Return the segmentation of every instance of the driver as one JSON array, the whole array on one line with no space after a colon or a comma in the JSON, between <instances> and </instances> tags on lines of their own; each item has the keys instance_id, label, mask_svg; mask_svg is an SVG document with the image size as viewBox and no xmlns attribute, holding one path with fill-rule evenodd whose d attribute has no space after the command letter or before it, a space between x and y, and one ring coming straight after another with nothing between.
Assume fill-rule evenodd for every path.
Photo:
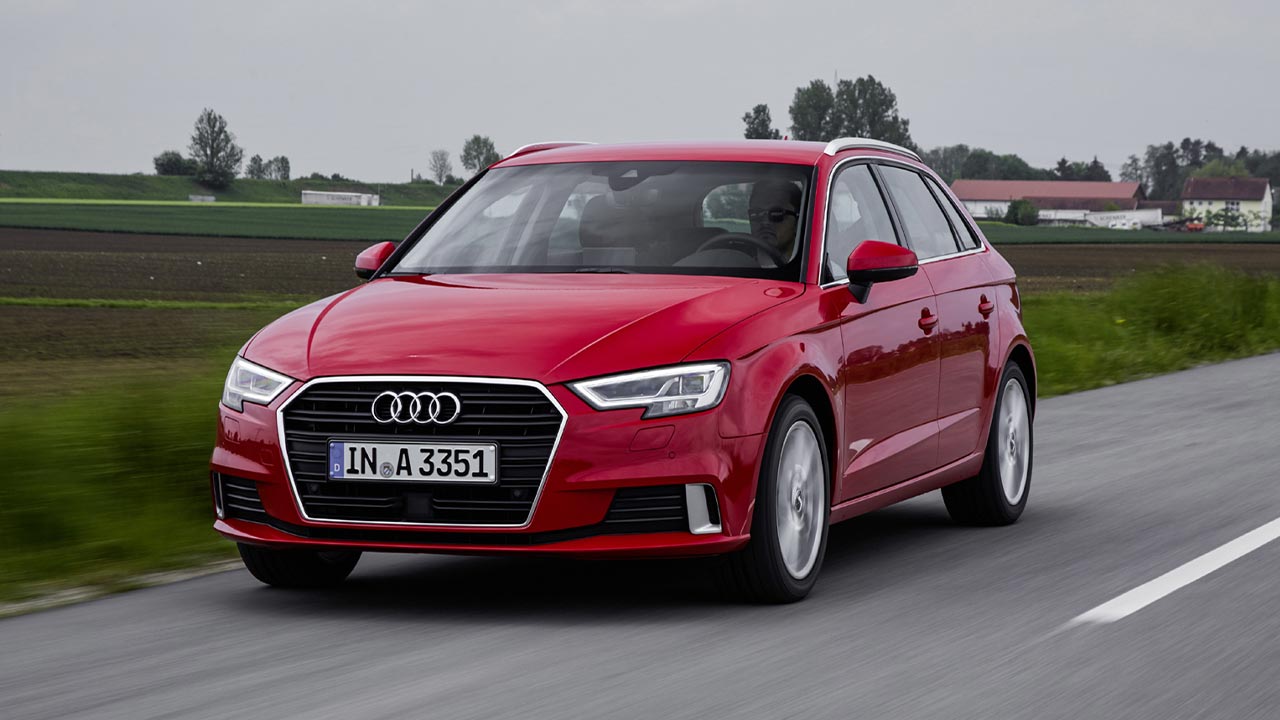
<instances>
[{"instance_id":1,"label":"driver","mask_svg":"<svg viewBox=\"0 0 1280 720\"><path fill-rule=\"evenodd\" d=\"M780 180L763 180L755 183L750 195L748 211L752 235L772 245L789 261L795 252L798 221L802 191L796 183Z\"/></svg>"}]
</instances>

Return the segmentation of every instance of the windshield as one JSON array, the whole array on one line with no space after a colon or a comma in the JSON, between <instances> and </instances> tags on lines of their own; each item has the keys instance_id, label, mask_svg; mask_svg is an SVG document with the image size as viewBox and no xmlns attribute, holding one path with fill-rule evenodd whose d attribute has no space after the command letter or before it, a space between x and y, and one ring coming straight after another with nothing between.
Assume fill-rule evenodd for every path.
<instances>
[{"instance_id":1,"label":"windshield","mask_svg":"<svg viewBox=\"0 0 1280 720\"><path fill-rule=\"evenodd\" d=\"M578 272L722 275L800 281L804 241L803 213L811 169L805 166L753 163L647 161L534 165L492 169L437 220L397 263L392 274Z\"/></svg>"}]
</instances>

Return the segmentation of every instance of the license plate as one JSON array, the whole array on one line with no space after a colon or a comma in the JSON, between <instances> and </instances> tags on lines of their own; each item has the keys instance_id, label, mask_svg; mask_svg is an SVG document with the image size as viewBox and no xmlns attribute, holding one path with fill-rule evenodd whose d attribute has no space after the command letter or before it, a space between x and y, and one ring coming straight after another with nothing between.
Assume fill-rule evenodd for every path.
<instances>
[{"instance_id":1,"label":"license plate","mask_svg":"<svg viewBox=\"0 0 1280 720\"><path fill-rule=\"evenodd\" d=\"M497 468L498 445L494 444L442 444L329 441L328 478L336 480L367 480L413 482L434 482L492 484L498 481Z\"/></svg>"}]
</instances>

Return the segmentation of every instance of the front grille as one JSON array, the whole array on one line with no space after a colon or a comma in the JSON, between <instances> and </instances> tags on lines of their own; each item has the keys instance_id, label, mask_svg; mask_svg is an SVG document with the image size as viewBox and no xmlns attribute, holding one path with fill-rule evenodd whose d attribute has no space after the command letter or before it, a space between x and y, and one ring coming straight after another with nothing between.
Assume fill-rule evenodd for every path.
<instances>
[{"instance_id":1,"label":"front grille","mask_svg":"<svg viewBox=\"0 0 1280 720\"><path fill-rule=\"evenodd\" d=\"M241 478L220 474L217 479L220 484L220 491L225 517L256 522L265 522L268 516L263 507L256 482Z\"/></svg>"},{"instance_id":2,"label":"front grille","mask_svg":"<svg viewBox=\"0 0 1280 720\"><path fill-rule=\"evenodd\" d=\"M605 526L620 527L635 527L636 531L651 532L688 530L685 489L683 485L670 485L619 489L616 493L604 521Z\"/></svg>"},{"instance_id":3,"label":"front grille","mask_svg":"<svg viewBox=\"0 0 1280 720\"><path fill-rule=\"evenodd\" d=\"M294 483L307 516L319 520L388 522L453 525L519 525L528 521L565 416L538 387L497 382L473 382L408 380L402 381L349 381L317 383L290 399L282 411L286 450ZM500 449L497 485L466 485L420 482L341 481L327 479L327 446L329 439L458 443L496 443ZM397 392L451 392L461 400L462 410L458 418L450 424L378 424L369 413L375 397L386 390Z\"/></svg>"}]
</instances>

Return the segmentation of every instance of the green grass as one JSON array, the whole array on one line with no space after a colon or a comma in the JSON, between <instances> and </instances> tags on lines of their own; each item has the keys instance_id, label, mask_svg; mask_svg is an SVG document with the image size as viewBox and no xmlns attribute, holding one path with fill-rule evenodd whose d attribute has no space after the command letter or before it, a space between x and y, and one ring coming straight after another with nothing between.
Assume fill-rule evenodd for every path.
<instances>
[{"instance_id":1,"label":"green grass","mask_svg":"<svg viewBox=\"0 0 1280 720\"><path fill-rule=\"evenodd\" d=\"M361 240L366 241L401 240L428 214L426 209L379 207L335 207L263 205L231 205L188 203L160 205L156 204L0 202L0 226L10 227L153 234L236 237Z\"/></svg>"},{"instance_id":2,"label":"green grass","mask_svg":"<svg viewBox=\"0 0 1280 720\"><path fill-rule=\"evenodd\" d=\"M5 468L0 493L0 599L16 599L79 583L117 587L131 576L230 556L233 547L213 534L206 465L214 442L217 400L226 368L236 344L289 303L190 303L178 301L108 301L46 298L1 301L24 315L8 327L9 342L22 358L40 357L43 375L0 374L0 467ZM1057 293L1024 297L1024 317L1037 356L1041 397L1097 387L1217 361L1280 349L1280 278L1254 277L1212 266L1162 269L1121 279L1111 291L1086 294ZM46 380L49 366L56 369L56 386ZM163 335L193 333L179 342ZM183 330L182 317L201 330Z\"/></svg>"},{"instance_id":3,"label":"green grass","mask_svg":"<svg viewBox=\"0 0 1280 720\"><path fill-rule=\"evenodd\" d=\"M219 364L192 375L154 374L85 395L4 404L0 412L0 459L5 469L0 498L0 599L18 599L69 584L92 584L108 587L140 573L176 568L231 555L232 547L210 531L207 463L214 439L215 405L225 369Z\"/></svg>"},{"instance_id":4,"label":"green grass","mask_svg":"<svg viewBox=\"0 0 1280 720\"><path fill-rule=\"evenodd\" d=\"M1120 230L1104 228L1080 227L1020 226L997 222L980 222L979 226L989 241L995 245L1012 244L1077 244L1100 243L1134 244L1209 243L1280 243L1280 232L1274 231L1259 233L1233 232L1204 232L1192 233L1146 230Z\"/></svg>"},{"instance_id":5,"label":"green grass","mask_svg":"<svg viewBox=\"0 0 1280 720\"><path fill-rule=\"evenodd\" d=\"M172 300L74 298L20 297L0 297L0 307L83 308L102 308L164 310L266 310L275 309L284 312L298 307L302 302L292 299L276 299L257 301L226 302Z\"/></svg>"},{"instance_id":6,"label":"green grass","mask_svg":"<svg viewBox=\"0 0 1280 720\"><path fill-rule=\"evenodd\" d=\"M373 193L379 194L383 205L420 207L438 205L455 187L421 183L370 183L300 179L285 181L238 179L226 190L212 190L202 187L189 177L22 171L0 170L0 198L55 199L86 200L187 201L189 195L214 195L218 203L235 202L300 204L302 190Z\"/></svg>"},{"instance_id":7,"label":"green grass","mask_svg":"<svg viewBox=\"0 0 1280 720\"><path fill-rule=\"evenodd\" d=\"M1044 397L1109 385L1204 364L1280 350L1280 278L1252 277L1216 266L1173 267L1124 278L1109 292L1084 294L1056 293L1024 297L1024 321L1037 358L1040 396Z\"/></svg>"}]
</instances>

